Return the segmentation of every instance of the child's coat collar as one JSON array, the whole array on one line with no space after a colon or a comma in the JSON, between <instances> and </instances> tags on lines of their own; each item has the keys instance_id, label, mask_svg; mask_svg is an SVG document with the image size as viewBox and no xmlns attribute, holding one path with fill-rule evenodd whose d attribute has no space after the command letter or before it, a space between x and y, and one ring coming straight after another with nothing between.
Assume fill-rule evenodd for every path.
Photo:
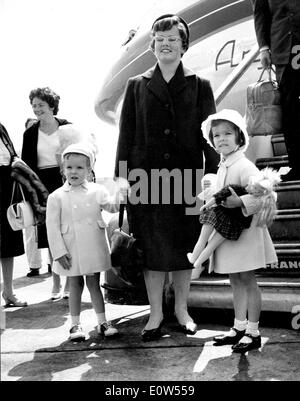
<instances>
[{"instance_id":1,"label":"child's coat collar","mask_svg":"<svg viewBox=\"0 0 300 401\"><path fill-rule=\"evenodd\" d=\"M64 191L69 192L70 192L71 188L72 188L70 184L69 185L68 181L65 181L65 182L62 187ZM88 181L86 180L78 187L81 187L85 189L88 189Z\"/></svg>"},{"instance_id":2,"label":"child's coat collar","mask_svg":"<svg viewBox=\"0 0 300 401\"><path fill-rule=\"evenodd\" d=\"M223 166L228 167L232 165L238 160L244 157L245 157L244 152L244 150L240 149L235 152L229 155L226 159L222 159L219 164L218 167L219 167Z\"/></svg>"}]
</instances>

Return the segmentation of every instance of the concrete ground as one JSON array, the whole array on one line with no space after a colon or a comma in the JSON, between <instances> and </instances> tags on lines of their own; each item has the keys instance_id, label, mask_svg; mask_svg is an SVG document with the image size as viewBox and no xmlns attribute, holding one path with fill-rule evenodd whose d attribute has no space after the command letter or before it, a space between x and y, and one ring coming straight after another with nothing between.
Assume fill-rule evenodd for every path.
<instances>
[{"instance_id":1,"label":"concrete ground","mask_svg":"<svg viewBox=\"0 0 300 401\"><path fill-rule=\"evenodd\" d=\"M143 343L140 338L140 333L146 322L149 311L149 305L126 305L106 304L107 317L118 325L120 335L116 338L103 338L95 333L96 321L87 290L84 290L82 308L82 324L87 336L86 342L73 343L68 340L69 323L68 312L68 301L62 299L54 302L50 300L51 278L44 266L38 278L26 278L27 264L24 257L16 258L14 281L17 296L28 301L29 307L2 309L1 334L1 381L147 381L300 381L300 340L299 331L292 329L290 320L292 316L262 314L261 329L263 344L262 349L242 355L232 353L230 346L214 347L212 337L227 330L232 321L232 312L211 310L205 311L200 309L191 311L200 328L195 336L185 335L179 331L175 321L167 322L163 328L163 337L158 341Z\"/></svg>"}]
</instances>

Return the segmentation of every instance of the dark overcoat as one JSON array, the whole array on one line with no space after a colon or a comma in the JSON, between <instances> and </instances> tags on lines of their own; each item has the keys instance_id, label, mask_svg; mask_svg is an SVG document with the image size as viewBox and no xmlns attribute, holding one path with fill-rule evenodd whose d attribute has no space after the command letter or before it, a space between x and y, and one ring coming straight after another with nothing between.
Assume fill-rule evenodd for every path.
<instances>
[{"instance_id":1,"label":"dark overcoat","mask_svg":"<svg viewBox=\"0 0 300 401\"><path fill-rule=\"evenodd\" d=\"M19 256L24 254L23 236L21 230L17 231L13 231L7 219L7 209L11 203L11 199L13 184L13 180L11 176L11 164L17 155L10 137L5 127L0 122L0 138L9 152L10 153L11 161L10 165L6 166L0 165L0 258L5 258ZM18 198L13 200L17 202Z\"/></svg>"},{"instance_id":2,"label":"dark overcoat","mask_svg":"<svg viewBox=\"0 0 300 401\"><path fill-rule=\"evenodd\" d=\"M39 173L37 165L38 165L38 156L37 152L38 142L38 134L40 122L38 121L26 130L23 135L23 140L21 158L25 161L27 165L35 171L33 172ZM60 119L55 117L60 127L61 125L71 124L65 119Z\"/></svg>"},{"instance_id":3,"label":"dark overcoat","mask_svg":"<svg viewBox=\"0 0 300 401\"><path fill-rule=\"evenodd\" d=\"M203 138L201 124L209 114L215 113L215 103L210 83L186 68L180 63L175 74L168 84L164 79L158 65L139 76L129 79L125 93L120 120L120 131L116 158L115 175L128 178L132 186L132 191L127 208L128 219L130 230L140 241L145 253L145 267L151 270L162 271L184 270L193 268L186 258L186 253L192 250L200 232L199 217L194 211L191 216L187 210L195 207L196 183L196 171L203 173L203 151L205 155L205 172L216 172L219 157ZM158 180L156 175L158 171L162 172L162 179ZM127 162L126 168L120 166L120 162ZM198 182L202 178L198 174Z\"/></svg>"},{"instance_id":4,"label":"dark overcoat","mask_svg":"<svg viewBox=\"0 0 300 401\"><path fill-rule=\"evenodd\" d=\"M271 50L272 62L276 65L284 65L288 64L290 58L292 47L300 44L300 2L297 0L251 0L253 8L255 27L257 39L260 48L266 46L268 46Z\"/></svg>"}]
</instances>

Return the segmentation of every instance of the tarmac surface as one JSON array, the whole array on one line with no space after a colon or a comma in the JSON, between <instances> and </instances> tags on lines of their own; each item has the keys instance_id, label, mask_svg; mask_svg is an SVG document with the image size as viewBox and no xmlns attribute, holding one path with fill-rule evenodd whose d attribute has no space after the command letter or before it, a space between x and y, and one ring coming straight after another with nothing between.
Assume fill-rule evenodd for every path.
<instances>
[{"instance_id":1,"label":"tarmac surface","mask_svg":"<svg viewBox=\"0 0 300 401\"><path fill-rule=\"evenodd\" d=\"M232 353L231 346L213 347L213 336L227 331L232 323L232 311L203 310L199 309L190 312L198 324L198 332L193 336L181 333L175 320L166 322L162 330L164 336L157 341L146 343L141 341L140 332L146 323L149 312L149 305L128 305L106 304L106 317L117 325L120 335L115 338L104 338L95 332L96 318L90 302L88 291L84 290L83 296L81 322L87 337L85 342L73 343L68 340L69 331L68 300L50 301L51 277L43 266L40 277L26 278L27 268L26 258L22 257L16 258L14 278L15 291L18 297L27 301L29 305L24 308L1 308L1 352L1 381L95 381L118 382L143 381L148 383L156 381L182 381L186 382L213 381L300 381L300 338L299 331L292 328L291 319L300 323L300 316L281 314L262 314L261 322L262 348L243 355Z\"/></svg>"}]
</instances>

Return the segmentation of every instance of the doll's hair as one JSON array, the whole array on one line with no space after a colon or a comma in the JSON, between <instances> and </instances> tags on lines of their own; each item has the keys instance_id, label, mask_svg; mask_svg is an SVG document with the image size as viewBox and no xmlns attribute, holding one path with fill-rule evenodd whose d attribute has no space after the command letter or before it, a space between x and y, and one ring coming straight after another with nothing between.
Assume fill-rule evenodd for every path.
<instances>
[{"instance_id":1,"label":"doll's hair","mask_svg":"<svg viewBox=\"0 0 300 401\"><path fill-rule=\"evenodd\" d=\"M260 171L258 175L250 178L248 188L248 192L261 197L262 202L261 207L257 215L257 221L256 225L261 227L267 225L267 226L271 225L277 212L277 195L275 191L277 184L281 181L280 176L278 172L268 167Z\"/></svg>"}]
</instances>

